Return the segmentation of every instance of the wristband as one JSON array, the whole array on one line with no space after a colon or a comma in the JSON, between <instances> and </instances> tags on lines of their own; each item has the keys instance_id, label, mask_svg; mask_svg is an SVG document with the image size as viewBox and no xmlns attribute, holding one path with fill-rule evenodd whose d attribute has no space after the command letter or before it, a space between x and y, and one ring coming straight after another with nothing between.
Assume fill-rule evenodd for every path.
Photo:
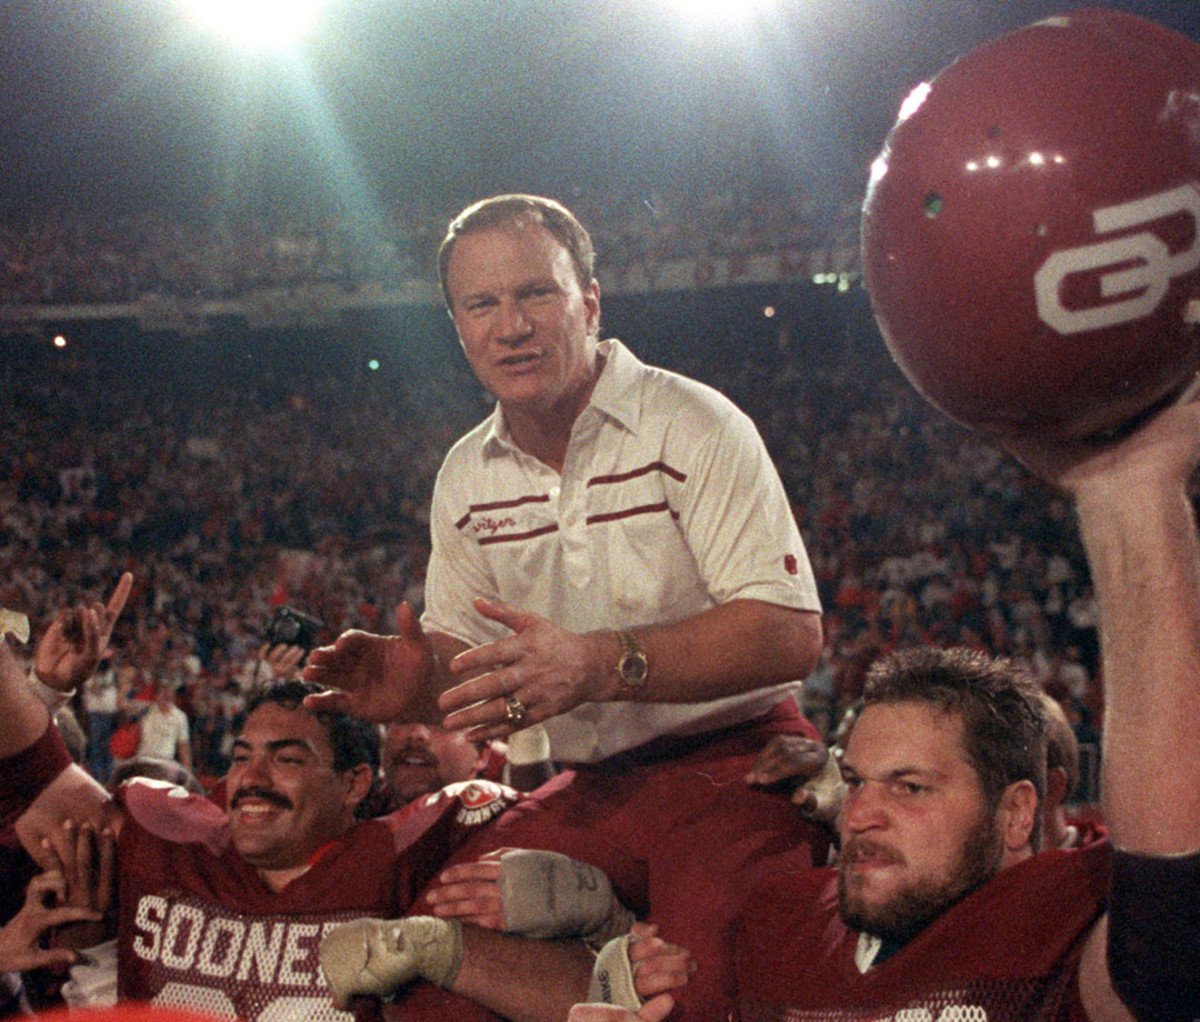
<instances>
[{"instance_id":1,"label":"wristband","mask_svg":"<svg viewBox=\"0 0 1200 1022\"><path fill-rule=\"evenodd\" d=\"M538 850L518 849L502 854L498 885L502 903L506 931L538 939L577 937L598 948L618 935L628 932L635 920L634 915L617 900L608 878L600 869L558 853Z\"/></svg>"},{"instance_id":2,"label":"wristband","mask_svg":"<svg viewBox=\"0 0 1200 1022\"><path fill-rule=\"evenodd\" d=\"M117 940L113 939L89 948L82 952L79 963L71 966L69 971L70 979L62 986L61 995L71 1008L94 1008L111 1007L117 1003Z\"/></svg>"},{"instance_id":3,"label":"wristband","mask_svg":"<svg viewBox=\"0 0 1200 1022\"><path fill-rule=\"evenodd\" d=\"M1165 1022L1194 1022L1200 1015L1200 852L1176 856L1141 855L1114 850L1112 866L1107 957L1110 976L1120 998L1136 1017Z\"/></svg>"},{"instance_id":4,"label":"wristband","mask_svg":"<svg viewBox=\"0 0 1200 1022\"><path fill-rule=\"evenodd\" d=\"M0 607L0 641L6 636L11 635L22 645L28 642L30 634L29 618L23 613L6 609Z\"/></svg>"},{"instance_id":5,"label":"wristband","mask_svg":"<svg viewBox=\"0 0 1200 1022\"><path fill-rule=\"evenodd\" d=\"M840 764L831 750L821 771L802 785L793 795L793 802L799 805L802 813L806 818L817 822L829 824L836 819L847 790L847 786L842 778ZM813 801L809 806L809 795Z\"/></svg>"},{"instance_id":6,"label":"wristband","mask_svg":"<svg viewBox=\"0 0 1200 1022\"><path fill-rule=\"evenodd\" d=\"M633 938L629 933L609 941L598 953L588 991L588 1002L616 1005L636 1012L643 1004L635 989L634 968L629 958L628 947Z\"/></svg>"},{"instance_id":7,"label":"wristband","mask_svg":"<svg viewBox=\"0 0 1200 1022\"><path fill-rule=\"evenodd\" d=\"M68 703L77 692L77 688L66 690L59 690L45 684L38 676L35 669L31 664L27 673L27 679L36 696L48 709L52 713Z\"/></svg>"}]
</instances>

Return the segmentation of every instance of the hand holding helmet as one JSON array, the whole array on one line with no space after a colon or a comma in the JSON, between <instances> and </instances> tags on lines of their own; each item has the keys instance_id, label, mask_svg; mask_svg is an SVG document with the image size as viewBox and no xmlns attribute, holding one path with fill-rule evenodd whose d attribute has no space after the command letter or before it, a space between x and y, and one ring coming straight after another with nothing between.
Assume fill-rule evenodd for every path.
<instances>
[{"instance_id":1,"label":"hand holding helmet","mask_svg":"<svg viewBox=\"0 0 1200 1022\"><path fill-rule=\"evenodd\" d=\"M1064 441L1109 433L1174 398L1200 369L1200 338L1195 325L1200 304L1200 46L1179 34L1130 15L1088 9L1044 20L973 50L910 96L875 165L863 209L864 269L876 316L893 357L921 393L948 415L986 433L1009 439L1035 435Z\"/></svg>"}]
</instances>

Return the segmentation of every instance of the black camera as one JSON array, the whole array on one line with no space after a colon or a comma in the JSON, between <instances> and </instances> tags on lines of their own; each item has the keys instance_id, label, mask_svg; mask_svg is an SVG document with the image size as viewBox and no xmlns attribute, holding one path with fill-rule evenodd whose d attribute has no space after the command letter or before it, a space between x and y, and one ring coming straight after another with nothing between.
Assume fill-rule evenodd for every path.
<instances>
[{"instance_id":1,"label":"black camera","mask_svg":"<svg viewBox=\"0 0 1200 1022\"><path fill-rule=\"evenodd\" d=\"M281 645L299 646L308 652L317 646L319 632L324 627L324 623L318 619L286 606L281 606L274 611L267 625L266 639L270 646Z\"/></svg>"}]
</instances>

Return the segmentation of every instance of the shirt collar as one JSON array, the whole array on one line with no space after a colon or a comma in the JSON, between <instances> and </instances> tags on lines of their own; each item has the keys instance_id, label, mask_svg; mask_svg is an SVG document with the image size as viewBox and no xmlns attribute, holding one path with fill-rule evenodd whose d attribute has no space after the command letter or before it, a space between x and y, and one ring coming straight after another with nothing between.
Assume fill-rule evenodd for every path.
<instances>
[{"instance_id":1,"label":"shirt collar","mask_svg":"<svg viewBox=\"0 0 1200 1022\"><path fill-rule=\"evenodd\" d=\"M886 939L859 931L855 952L855 963L860 973L864 974L874 967L890 958L904 947L906 943L890 939Z\"/></svg>"},{"instance_id":2,"label":"shirt collar","mask_svg":"<svg viewBox=\"0 0 1200 1022\"><path fill-rule=\"evenodd\" d=\"M882 939L859 931L855 952L855 964L860 974L865 974L873 965L882 947Z\"/></svg>"},{"instance_id":3,"label":"shirt collar","mask_svg":"<svg viewBox=\"0 0 1200 1022\"><path fill-rule=\"evenodd\" d=\"M640 424L641 410L639 379L643 364L622 342L614 337L598 342L598 356L604 363L588 404L581 414L587 414L593 408L630 432L636 433ZM517 449L506 422L502 407L497 403L487 421L489 423L482 448L484 456L495 456Z\"/></svg>"},{"instance_id":4,"label":"shirt collar","mask_svg":"<svg viewBox=\"0 0 1200 1022\"><path fill-rule=\"evenodd\" d=\"M606 361L592 394L589 406L612 419L619 425L634 434L638 431L641 416L640 381L643 366L639 359L619 340L613 338L599 342L598 355Z\"/></svg>"},{"instance_id":5,"label":"shirt collar","mask_svg":"<svg viewBox=\"0 0 1200 1022\"><path fill-rule=\"evenodd\" d=\"M510 449L516 449L511 439L501 406L497 401L487 421L488 425L482 448L483 457L499 455Z\"/></svg>"}]
</instances>

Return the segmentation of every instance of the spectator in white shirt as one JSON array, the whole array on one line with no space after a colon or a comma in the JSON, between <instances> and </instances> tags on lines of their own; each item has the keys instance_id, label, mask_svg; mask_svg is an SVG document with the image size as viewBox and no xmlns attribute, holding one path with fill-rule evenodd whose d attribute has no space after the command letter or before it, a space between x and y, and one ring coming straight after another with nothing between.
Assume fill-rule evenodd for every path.
<instances>
[{"instance_id":1,"label":"spectator in white shirt","mask_svg":"<svg viewBox=\"0 0 1200 1022\"><path fill-rule=\"evenodd\" d=\"M160 682L156 686L154 699L140 715L141 733L137 752L138 756L177 761L190 771L192 767L192 760L188 720L185 714L175 703L175 693L169 685Z\"/></svg>"}]
</instances>

